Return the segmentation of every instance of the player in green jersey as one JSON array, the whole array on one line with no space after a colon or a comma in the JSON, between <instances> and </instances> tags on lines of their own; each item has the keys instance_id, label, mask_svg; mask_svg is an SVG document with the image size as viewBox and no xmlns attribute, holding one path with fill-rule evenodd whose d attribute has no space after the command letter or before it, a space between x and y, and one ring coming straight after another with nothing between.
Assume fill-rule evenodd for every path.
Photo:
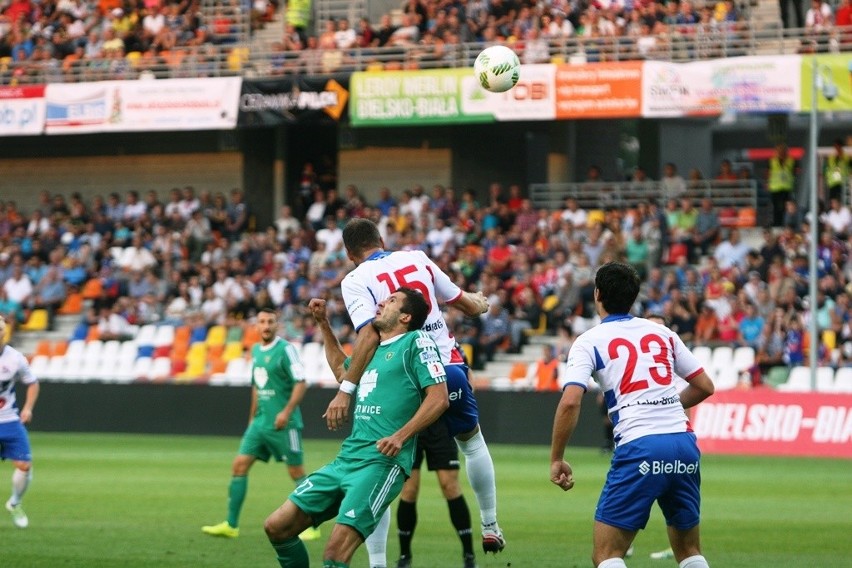
<instances>
[{"instance_id":1,"label":"player in green jersey","mask_svg":"<svg viewBox=\"0 0 852 568\"><path fill-rule=\"evenodd\" d=\"M267 462L270 458L287 463L290 476L298 485L305 478L301 433L303 426L299 405L303 398L306 387L304 369L297 350L292 344L277 336L278 322L276 311L264 308L257 315L257 325L261 340L252 350L252 394L250 410L250 423L243 436L238 453L233 462L228 504L228 519L222 523L202 527L203 532L210 535L233 538L239 535L239 516L247 491L248 472L257 459ZM312 528L300 536L306 540L314 540L320 537L319 531Z\"/></svg>"},{"instance_id":2,"label":"player in green jersey","mask_svg":"<svg viewBox=\"0 0 852 568\"><path fill-rule=\"evenodd\" d=\"M428 334L420 330L430 308L421 292L402 287L378 305L376 317L372 323L379 333L380 343L354 392L353 427L349 436L345 439L335 460L310 475L266 521L265 530L276 552L280 566L288 568L307 568L309 564L307 550L297 536L301 531L330 519L336 521L323 555L323 568L347 568L356 549L373 530L386 509L401 491L405 478L410 475L416 448L416 434L437 419L449 406L445 371L435 344ZM312 299L309 306L322 331L327 358L336 376L341 376L348 361L327 319L324 300Z\"/></svg>"}]
</instances>

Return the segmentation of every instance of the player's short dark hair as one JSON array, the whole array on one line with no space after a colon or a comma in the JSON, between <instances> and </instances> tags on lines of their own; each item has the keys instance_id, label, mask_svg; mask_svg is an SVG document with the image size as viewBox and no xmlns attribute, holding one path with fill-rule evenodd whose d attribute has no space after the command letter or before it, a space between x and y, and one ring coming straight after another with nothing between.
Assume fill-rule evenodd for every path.
<instances>
[{"instance_id":1,"label":"player's short dark hair","mask_svg":"<svg viewBox=\"0 0 852 568\"><path fill-rule=\"evenodd\" d=\"M377 227L371 220L363 218L352 218L346 225L343 231L343 240L346 250L353 256L358 257L364 252L373 248L382 247L382 239Z\"/></svg>"},{"instance_id":2,"label":"player's short dark hair","mask_svg":"<svg viewBox=\"0 0 852 568\"><path fill-rule=\"evenodd\" d=\"M608 314L620 314L629 313L638 295L640 286L640 278L636 269L631 265L620 262L609 262L598 268L595 279L595 285L598 290L599 299Z\"/></svg>"},{"instance_id":3,"label":"player's short dark hair","mask_svg":"<svg viewBox=\"0 0 852 568\"><path fill-rule=\"evenodd\" d=\"M272 314L277 320L278 314L276 310L272 308L265 307L258 310L258 314L263 313Z\"/></svg>"},{"instance_id":4,"label":"player's short dark hair","mask_svg":"<svg viewBox=\"0 0 852 568\"><path fill-rule=\"evenodd\" d=\"M411 316L408 326L408 331L415 331L422 328L430 311L429 305L421 292L411 288L405 287L397 288L397 292L404 294L405 299L400 308L400 312Z\"/></svg>"}]
</instances>

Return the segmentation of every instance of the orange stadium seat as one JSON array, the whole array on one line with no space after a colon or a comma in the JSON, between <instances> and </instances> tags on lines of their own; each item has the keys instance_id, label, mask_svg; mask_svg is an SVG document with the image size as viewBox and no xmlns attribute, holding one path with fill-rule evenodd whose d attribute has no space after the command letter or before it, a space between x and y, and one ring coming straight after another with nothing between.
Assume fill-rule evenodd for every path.
<instances>
[{"instance_id":1,"label":"orange stadium seat","mask_svg":"<svg viewBox=\"0 0 852 568\"><path fill-rule=\"evenodd\" d=\"M77 291L68 295L65 301L59 309L57 313L61 315L76 315L82 313L83 307L83 295Z\"/></svg>"}]
</instances>

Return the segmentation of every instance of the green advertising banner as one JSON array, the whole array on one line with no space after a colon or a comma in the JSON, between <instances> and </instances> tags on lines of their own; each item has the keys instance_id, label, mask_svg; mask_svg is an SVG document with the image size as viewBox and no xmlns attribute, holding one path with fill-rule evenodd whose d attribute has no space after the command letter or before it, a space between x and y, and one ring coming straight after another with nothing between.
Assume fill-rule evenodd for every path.
<instances>
[{"instance_id":1,"label":"green advertising banner","mask_svg":"<svg viewBox=\"0 0 852 568\"><path fill-rule=\"evenodd\" d=\"M831 82L836 88L834 99L829 100L823 95L822 91L818 93L818 111L845 111L852 110L852 53L831 55L801 56L801 111L808 112L812 109L812 100L814 73L814 59L822 82L826 83Z\"/></svg>"},{"instance_id":2,"label":"green advertising banner","mask_svg":"<svg viewBox=\"0 0 852 568\"><path fill-rule=\"evenodd\" d=\"M353 126L382 126L448 124L479 122L494 122L493 113L466 113L463 108L463 93L469 90L467 83L476 83L471 68L404 71L355 72L352 76L350 84L350 119Z\"/></svg>"}]
</instances>

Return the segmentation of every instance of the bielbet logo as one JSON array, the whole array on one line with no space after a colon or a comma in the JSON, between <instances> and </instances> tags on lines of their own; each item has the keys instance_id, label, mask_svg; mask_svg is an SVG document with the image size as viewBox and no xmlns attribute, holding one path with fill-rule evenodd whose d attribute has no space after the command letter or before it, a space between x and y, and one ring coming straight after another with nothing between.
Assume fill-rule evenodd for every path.
<instances>
[{"instance_id":1,"label":"bielbet logo","mask_svg":"<svg viewBox=\"0 0 852 568\"><path fill-rule=\"evenodd\" d=\"M679 460L673 462L669 462L664 460L656 460L650 463L644 460L638 467L639 471L643 476L649 473L653 475L664 474L695 474L699 469L699 462L689 463L685 463Z\"/></svg>"}]
</instances>

